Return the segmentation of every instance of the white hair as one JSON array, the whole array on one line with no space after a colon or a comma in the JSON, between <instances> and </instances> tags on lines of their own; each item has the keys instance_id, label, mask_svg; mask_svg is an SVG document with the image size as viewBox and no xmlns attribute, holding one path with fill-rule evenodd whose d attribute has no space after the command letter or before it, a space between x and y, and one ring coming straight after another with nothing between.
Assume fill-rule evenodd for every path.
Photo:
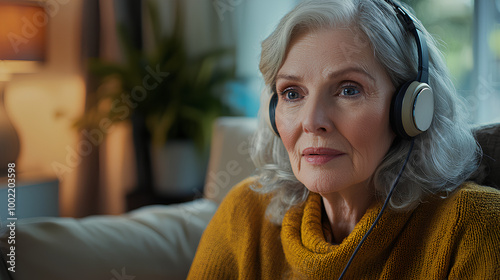
<instances>
[{"instance_id":1,"label":"white hair","mask_svg":"<svg viewBox=\"0 0 500 280\"><path fill-rule=\"evenodd\" d=\"M255 186L254 190L263 193L273 193L273 198L268 206L267 213L272 222L280 224L286 211L293 206L302 203L307 198L308 189L294 177L287 153L280 138L274 135L264 119L268 109L268 100L273 91L276 75L283 63L291 40L300 32L348 26L356 28L365 34L376 57L386 70L396 88L408 80L413 80L417 76L418 56L415 39L400 22L392 6L381 0L330 0L328 1L307 1L300 4L283 18L275 30L262 44L260 67L266 86L262 93L258 129L255 135L251 155L257 169L256 173L260 187ZM454 190L476 170L481 152L472 134L471 127L467 122L467 112L451 81L443 58L434 39L417 19L416 24L427 41L429 56L429 83L434 92L435 106L434 118L430 128L414 138L415 144L411 157L389 204L392 209L405 210L412 209L428 194L438 195L444 197ZM408 152L410 141L397 139L374 173L373 180L377 194L380 199L386 198Z\"/></svg>"}]
</instances>

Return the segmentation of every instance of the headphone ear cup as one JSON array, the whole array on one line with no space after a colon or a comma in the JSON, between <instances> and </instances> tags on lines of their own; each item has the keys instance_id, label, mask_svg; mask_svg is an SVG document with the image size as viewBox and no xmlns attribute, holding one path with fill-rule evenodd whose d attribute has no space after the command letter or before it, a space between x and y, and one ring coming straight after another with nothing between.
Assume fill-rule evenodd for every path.
<instances>
[{"instance_id":1,"label":"headphone ear cup","mask_svg":"<svg viewBox=\"0 0 500 280\"><path fill-rule=\"evenodd\" d=\"M406 139L410 139L427 130L430 126L433 118L434 108L434 100L432 90L428 84L415 81L411 81L402 85L393 98L390 118L393 131L400 137Z\"/></svg>"},{"instance_id":2,"label":"headphone ear cup","mask_svg":"<svg viewBox=\"0 0 500 280\"><path fill-rule=\"evenodd\" d=\"M403 101L407 90L411 82L407 82L399 87L393 97L391 106L390 115L390 120L392 129L397 136L404 139L407 139L411 138L406 132L403 126L402 116L403 106Z\"/></svg>"},{"instance_id":3,"label":"headphone ear cup","mask_svg":"<svg viewBox=\"0 0 500 280\"><path fill-rule=\"evenodd\" d=\"M268 104L268 108L269 108L267 113L266 120L271 130L276 136L280 137L276 124L275 117L276 110L278 102L278 95L274 92L270 97Z\"/></svg>"}]
</instances>

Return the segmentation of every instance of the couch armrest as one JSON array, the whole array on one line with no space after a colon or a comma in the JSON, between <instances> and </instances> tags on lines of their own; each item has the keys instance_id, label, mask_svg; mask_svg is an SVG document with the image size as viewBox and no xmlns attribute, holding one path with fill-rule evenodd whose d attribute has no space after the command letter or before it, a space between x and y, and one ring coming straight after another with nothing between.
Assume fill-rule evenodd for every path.
<instances>
[{"instance_id":1,"label":"couch armrest","mask_svg":"<svg viewBox=\"0 0 500 280\"><path fill-rule=\"evenodd\" d=\"M28 219L19 221L16 231L16 271L13 275L15 280L34 279L83 279L132 279L132 275L139 279L176 279L185 279L202 233L217 208L215 203L207 199L200 199L188 203L165 206L148 206L120 216L93 216L81 219L65 218L46 218ZM6 234L5 229L0 238L2 255L6 256L7 251Z\"/></svg>"}]
</instances>

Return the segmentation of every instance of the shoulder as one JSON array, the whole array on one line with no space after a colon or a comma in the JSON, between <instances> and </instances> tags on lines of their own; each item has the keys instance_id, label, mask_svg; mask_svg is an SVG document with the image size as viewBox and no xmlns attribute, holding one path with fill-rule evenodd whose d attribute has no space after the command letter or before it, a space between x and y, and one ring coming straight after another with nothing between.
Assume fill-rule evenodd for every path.
<instances>
[{"instance_id":1,"label":"shoulder","mask_svg":"<svg viewBox=\"0 0 500 280\"><path fill-rule=\"evenodd\" d=\"M257 178L253 177L248 177L234 186L228 193L226 197L224 198L223 202L227 201L228 200L232 200L235 198L243 196L247 196L249 195L254 198L257 198L258 194L253 190L253 188L257 188L259 185Z\"/></svg>"},{"instance_id":2,"label":"shoulder","mask_svg":"<svg viewBox=\"0 0 500 280\"><path fill-rule=\"evenodd\" d=\"M453 250L454 259L454 263L449 275L449 279L498 279L500 272L496 265L500 256L500 250L497 249L500 245L500 191L489 187L480 186L472 182L466 182L459 187L452 195L445 200L444 206L446 211L443 215L442 224L446 224L449 220L453 224L448 230L450 234L450 240L454 240Z\"/></svg>"},{"instance_id":3,"label":"shoulder","mask_svg":"<svg viewBox=\"0 0 500 280\"><path fill-rule=\"evenodd\" d=\"M248 263L261 263L261 253L271 250L269 255L276 256L276 252L282 252L279 241L280 228L270 223L265 215L267 207L271 198L270 195L257 193L254 189L261 187L255 178L247 178L232 188L223 200L203 234L194 259L189 276L193 279L233 279L242 273L241 268L250 280L256 278L260 270L248 270ZM256 275L250 274L255 271Z\"/></svg>"},{"instance_id":4,"label":"shoulder","mask_svg":"<svg viewBox=\"0 0 500 280\"><path fill-rule=\"evenodd\" d=\"M240 208L244 205L253 206L257 205L262 206L267 205L271 196L261 194L255 191L260 185L255 177L250 177L245 179L233 187L228 193L221 203L220 208L231 208L235 207Z\"/></svg>"},{"instance_id":5,"label":"shoulder","mask_svg":"<svg viewBox=\"0 0 500 280\"><path fill-rule=\"evenodd\" d=\"M500 211L500 190L495 189L490 187L481 186L473 182L465 182L449 197L450 201L454 203L457 206L469 210L493 212L497 212L497 215Z\"/></svg>"},{"instance_id":6,"label":"shoulder","mask_svg":"<svg viewBox=\"0 0 500 280\"><path fill-rule=\"evenodd\" d=\"M255 191L255 189L261 187L255 177L249 177L233 187L221 203L211 223L220 223L233 226L237 224L240 228L242 223L249 225L251 224L262 223L265 217L265 213L270 200L271 196L267 194L261 194Z\"/></svg>"},{"instance_id":7,"label":"shoulder","mask_svg":"<svg viewBox=\"0 0 500 280\"><path fill-rule=\"evenodd\" d=\"M481 186L473 182L465 182L452 194L444 200L442 207L447 211L444 212L453 213L458 219L459 223L466 227L470 227L486 229L487 228L496 230L500 230L500 191L491 187Z\"/></svg>"},{"instance_id":8,"label":"shoulder","mask_svg":"<svg viewBox=\"0 0 500 280\"><path fill-rule=\"evenodd\" d=\"M496 197L500 197L500 190L491 187L479 185L476 183L471 181L467 181L462 184L457 190L457 194L462 194L476 196Z\"/></svg>"}]
</instances>

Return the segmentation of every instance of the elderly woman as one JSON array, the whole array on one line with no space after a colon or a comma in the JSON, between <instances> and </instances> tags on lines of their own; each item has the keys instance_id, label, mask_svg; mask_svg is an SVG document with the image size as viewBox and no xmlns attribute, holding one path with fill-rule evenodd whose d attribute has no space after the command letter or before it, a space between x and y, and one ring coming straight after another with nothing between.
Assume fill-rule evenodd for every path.
<instances>
[{"instance_id":1,"label":"elderly woman","mask_svg":"<svg viewBox=\"0 0 500 280\"><path fill-rule=\"evenodd\" d=\"M260 68L267 86L263 92L260 125L254 142L253 159L257 169L255 177L247 179L234 188L223 202L204 233L189 275L193 279L335 279L342 275L349 279L500 279L500 192L465 181L477 167L480 151L465 120L466 113L454 89L442 58L433 39L413 16L390 1L376 0L333 0L303 2L283 18L274 32L263 42ZM410 88L401 95L398 89L404 84Z\"/></svg>"}]
</instances>

